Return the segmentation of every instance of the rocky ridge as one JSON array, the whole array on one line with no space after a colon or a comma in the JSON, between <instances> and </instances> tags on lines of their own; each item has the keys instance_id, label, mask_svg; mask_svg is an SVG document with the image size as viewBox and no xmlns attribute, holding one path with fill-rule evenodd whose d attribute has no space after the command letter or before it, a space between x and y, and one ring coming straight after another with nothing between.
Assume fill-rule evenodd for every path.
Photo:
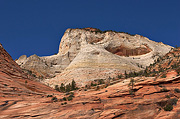
<instances>
[{"instance_id":1,"label":"rocky ridge","mask_svg":"<svg viewBox=\"0 0 180 119\"><path fill-rule=\"evenodd\" d=\"M28 74L23 71L19 66L11 57L6 51L0 43L0 118L8 119L9 118L15 118L11 115L17 111L15 110L20 109L22 112L21 107L25 107L30 106L37 104L37 105L45 99L42 97L45 97L50 94L55 93L60 94L60 93L49 87L37 81L31 79L31 75ZM26 108L23 109L26 110Z\"/></svg>"},{"instance_id":2,"label":"rocky ridge","mask_svg":"<svg viewBox=\"0 0 180 119\"><path fill-rule=\"evenodd\" d=\"M103 79L108 78L109 76L113 77L121 73L132 71L138 71L143 69L147 66L153 63L155 59L166 54L173 47L163 44L164 43L159 43L152 41L145 37L138 35L132 35L125 33L120 33L109 31L103 32L97 29L89 28L83 29L67 29L62 37L61 42L59 47L59 51L57 55L43 57L39 57L36 55L31 56L27 58L26 56L22 56L16 61L21 67L25 69L30 70L38 76L36 77L40 77L49 78L44 82L53 87L57 84L64 83L69 83L73 79L80 85L86 84L86 82L97 79L100 77ZM50 78L55 77L52 79Z\"/></svg>"},{"instance_id":3,"label":"rocky ridge","mask_svg":"<svg viewBox=\"0 0 180 119\"><path fill-rule=\"evenodd\" d=\"M147 71L151 72L152 73L165 72L172 69L176 70L178 72L180 71L179 67L180 61L180 48L178 47L179 48L174 48L169 51L165 56L161 57L160 57L152 64L148 67L147 66Z\"/></svg>"}]
</instances>

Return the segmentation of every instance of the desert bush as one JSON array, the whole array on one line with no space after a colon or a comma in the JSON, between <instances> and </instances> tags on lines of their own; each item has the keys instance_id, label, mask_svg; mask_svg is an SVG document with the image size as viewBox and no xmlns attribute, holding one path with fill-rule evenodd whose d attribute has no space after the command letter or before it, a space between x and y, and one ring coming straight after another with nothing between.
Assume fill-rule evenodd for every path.
<instances>
[{"instance_id":1,"label":"desert bush","mask_svg":"<svg viewBox=\"0 0 180 119\"><path fill-rule=\"evenodd\" d=\"M170 98L170 96L168 95L165 96L166 98Z\"/></svg>"},{"instance_id":2,"label":"desert bush","mask_svg":"<svg viewBox=\"0 0 180 119\"><path fill-rule=\"evenodd\" d=\"M60 91L59 86L57 85L55 85L55 90Z\"/></svg>"},{"instance_id":3,"label":"desert bush","mask_svg":"<svg viewBox=\"0 0 180 119\"><path fill-rule=\"evenodd\" d=\"M166 74L164 74L160 77L162 78L166 78Z\"/></svg>"},{"instance_id":4,"label":"desert bush","mask_svg":"<svg viewBox=\"0 0 180 119\"><path fill-rule=\"evenodd\" d=\"M105 83L103 79L101 79L99 80L98 81L99 86L100 84L104 84Z\"/></svg>"},{"instance_id":5,"label":"desert bush","mask_svg":"<svg viewBox=\"0 0 180 119\"><path fill-rule=\"evenodd\" d=\"M57 97L52 97L52 99L51 100L55 102L57 101Z\"/></svg>"},{"instance_id":6,"label":"desert bush","mask_svg":"<svg viewBox=\"0 0 180 119\"><path fill-rule=\"evenodd\" d=\"M180 93L180 89L176 88L174 90L175 93Z\"/></svg>"},{"instance_id":7,"label":"desert bush","mask_svg":"<svg viewBox=\"0 0 180 119\"><path fill-rule=\"evenodd\" d=\"M119 80L120 79L123 77L122 74L117 76Z\"/></svg>"},{"instance_id":8,"label":"desert bush","mask_svg":"<svg viewBox=\"0 0 180 119\"><path fill-rule=\"evenodd\" d=\"M173 105L169 104L167 104L164 108L165 111L171 111L173 109Z\"/></svg>"},{"instance_id":9,"label":"desert bush","mask_svg":"<svg viewBox=\"0 0 180 119\"><path fill-rule=\"evenodd\" d=\"M134 91L133 90L129 90L129 94L132 95L134 95Z\"/></svg>"},{"instance_id":10,"label":"desert bush","mask_svg":"<svg viewBox=\"0 0 180 119\"><path fill-rule=\"evenodd\" d=\"M47 97L54 97L51 95L47 95Z\"/></svg>"},{"instance_id":11,"label":"desert bush","mask_svg":"<svg viewBox=\"0 0 180 119\"><path fill-rule=\"evenodd\" d=\"M64 96L63 99L65 102L67 100Z\"/></svg>"},{"instance_id":12,"label":"desert bush","mask_svg":"<svg viewBox=\"0 0 180 119\"><path fill-rule=\"evenodd\" d=\"M97 86L97 84L95 84L92 82L91 81L91 86Z\"/></svg>"},{"instance_id":13,"label":"desert bush","mask_svg":"<svg viewBox=\"0 0 180 119\"><path fill-rule=\"evenodd\" d=\"M174 98L172 99L170 99L169 102L171 105L176 105L178 100L179 99Z\"/></svg>"},{"instance_id":14,"label":"desert bush","mask_svg":"<svg viewBox=\"0 0 180 119\"><path fill-rule=\"evenodd\" d=\"M168 91L165 87L160 90L162 92L168 92Z\"/></svg>"},{"instance_id":15,"label":"desert bush","mask_svg":"<svg viewBox=\"0 0 180 119\"><path fill-rule=\"evenodd\" d=\"M73 97L69 97L71 96L67 97L67 100L70 101L74 98Z\"/></svg>"}]
</instances>

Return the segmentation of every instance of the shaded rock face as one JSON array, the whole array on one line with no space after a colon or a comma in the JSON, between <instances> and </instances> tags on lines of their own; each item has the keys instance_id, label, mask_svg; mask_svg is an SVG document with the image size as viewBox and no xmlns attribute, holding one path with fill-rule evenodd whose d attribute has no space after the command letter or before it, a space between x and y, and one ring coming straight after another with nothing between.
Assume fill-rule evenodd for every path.
<instances>
[{"instance_id":1,"label":"shaded rock face","mask_svg":"<svg viewBox=\"0 0 180 119\"><path fill-rule=\"evenodd\" d=\"M84 85L83 83L87 81L93 80L99 78L99 76L104 79L104 78L113 77L121 73L133 71L138 71L143 69L148 65L153 63L155 59L166 54L171 48L170 46L159 43L152 41L145 37L138 35L131 35L124 33L120 33L109 31L102 33L98 29L88 28L83 29L67 29L62 37L61 42L59 47L59 51L57 55L42 57L36 56L36 60L32 60L32 56L27 58L24 56L19 58L16 62L23 68L33 71L36 75L41 76L48 78L45 82L52 86L61 83L69 83L73 79L78 83ZM56 76L52 81L50 78Z\"/></svg>"},{"instance_id":2,"label":"shaded rock face","mask_svg":"<svg viewBox=\"0 0 180 119\"><path fill-rule=\"evenodd\" d=\"M56 92L53 89L41 83L34 80L29 79L32 78L31 75L29 75L22 70L6 51L1 44L0 49L0 86L1 90L0 92L1 96L0 97L8 97L10 96L15 97L19 95L25 95L27 96L33 94L42 94L46 92L47 91L52 91Z\"/></svg>"},{"instance_id":3,"label":"shaded rock face","mask_svg":"<svg viewBox=\"0 0 180 119\"><path fill-rule=\"evenodd\" d=\"M138 47L134 49L133 49L126 47L122 46L114 47L107 47L106 50L114 54L121 56L126 56L126 57L130 56L134 56L146 54L152 51L152 49L150 49L147 45L143 45L139 47Z\"/></svg>"},{"instance_id":4,"label":"shaded rock face","mask_svg":"<svg viewBox=\"0 0 180 119\"><path fill-rule=\"evenodd\" d=\"M47 99L47 95L57 94L61 94L53 89L37 81L33 80L30 80L31 76L24 72L19 66L11 57L2 46L0 43L0 117L1 119L20 118L32 118L30 117L37 114L31 110L31 108L35 109L35 107L43 108L43 102L45 101L49 101L52 99ZM19 114L24 112L22 111L27 111L30 109L31 114L24 113L26 116L21 116L21 114Z\"/></svg>"}]
</instances>

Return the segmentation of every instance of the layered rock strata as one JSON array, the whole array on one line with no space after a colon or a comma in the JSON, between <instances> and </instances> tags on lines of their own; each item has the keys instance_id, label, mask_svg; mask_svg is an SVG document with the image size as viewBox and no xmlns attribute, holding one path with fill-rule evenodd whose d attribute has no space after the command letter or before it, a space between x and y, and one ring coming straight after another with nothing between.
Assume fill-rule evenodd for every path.
<instances>
[{"instance_id":1,"label":"layered rock strata","mask_svg":"<svg viewBox=\"0 0 180 119\"><path fill-rule=\"evenodd\" d=\"M36 55L31 56L27 58L26 56L22 56L16 61L21 67L34 72L37 76L37 77L41 76L50 79L45 82L53 86L62 82L65 83L69 83L73 79L80 84L82 84L87 81L98 79L100 77L103 79L109 77L113 77L121 73L133 71L138 71L143 69L147 66L153 63L155 59L166 54L173 47L163 44L164 43L159 43L152 41L145 37L138 35L130 35L126 33L119 33L111 31L102 32L97 29L89 28L83 29L67 29L62 37L61 42L59 47L59 51L57 55L43 57L39 57ZM51 80L51 77L53 77L56 76L56 77Z\"/></svg>"}]
</instances>

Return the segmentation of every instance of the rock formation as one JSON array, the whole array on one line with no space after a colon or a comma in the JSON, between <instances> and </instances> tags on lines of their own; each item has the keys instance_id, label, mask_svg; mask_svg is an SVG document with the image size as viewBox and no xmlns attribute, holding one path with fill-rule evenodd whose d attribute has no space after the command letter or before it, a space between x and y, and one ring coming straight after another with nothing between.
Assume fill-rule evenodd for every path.
<instances>
[{"instance_id":1,"label":"rock formation","mask_svg":"<svg viewBox=\"0 0 180 119\"><path fill-rule=\"evenodd\" d=\"M37 94L35 95L42 94L46 94L46 92L55 92L53 89L37 81L30 79L31 77L32 76L28 74L23 71L11 57L2 46L0 43L0 84L1 92L0 90L1 97L8 97L10 96L15 97L19 95L27 95Z\"/></svg>"},{"instance_id":2,"label":"rock formation","mask_svg":"<svg viewBox=\"0 0 180 119\"><path fill-rule=\"evenodd\" d=\"M82 29L67 29L62 37L61 42L59 47L59 51L57 55L43 57L39 57L36 55L31 56L27 58L26 56L22 56L16 61L21 67L25 69L30 70L39 77L43 77L48 78L45 82L52 86L52 87L57 84L64 83L69 83L73 79L79 84L83 85L88 81L97 79L101 77L103 79L116 76L118 74L126 72L134 71L138 71L143 69L147 66L153 63L155 59L166 54L173 47L163 44L164 43L159 43L152 41L145 37L138 35L131 35L126 33L122 33L110 31L103 32L97 29L89 28ZM55 76L56 78L50 79Z\"/></svg>"},{"instance_id":3,"label":"rock formation","mask_svg":"<svg viewBox=\"0 0 180 119\"><path fill-rule=\"evenodd\" d=\"M25 74L21 68L16 64L8 53L4 49L0 44L0 107L0 118L3 119L20 118L27 119L31 118L32 119L42 118L47 119L55 119L59 118L66 119L75 119L79 118L92 119L107 119L111 118L116 119L169 119L176 119L180 118L180 99L180 77L176 71L180 69L178 66L175 70L168 70L168 78L160 78L150 77L138 77L134 78L135 83L132 89L134 93L130 93L130 89L129 84L131 79L121 79L117 82L105 88L101 89L102 88L84 90L82 89L74 91L74 95L72 92L64 94L57 92L50 88L34 80L30 80L28 74ZM73 95L73 99L67 102L67 99L71 93ZM96 87L103 87L103 83L102 85ZM177 51L175 55L178 55Z\"/></svg>"}]
</instances>

